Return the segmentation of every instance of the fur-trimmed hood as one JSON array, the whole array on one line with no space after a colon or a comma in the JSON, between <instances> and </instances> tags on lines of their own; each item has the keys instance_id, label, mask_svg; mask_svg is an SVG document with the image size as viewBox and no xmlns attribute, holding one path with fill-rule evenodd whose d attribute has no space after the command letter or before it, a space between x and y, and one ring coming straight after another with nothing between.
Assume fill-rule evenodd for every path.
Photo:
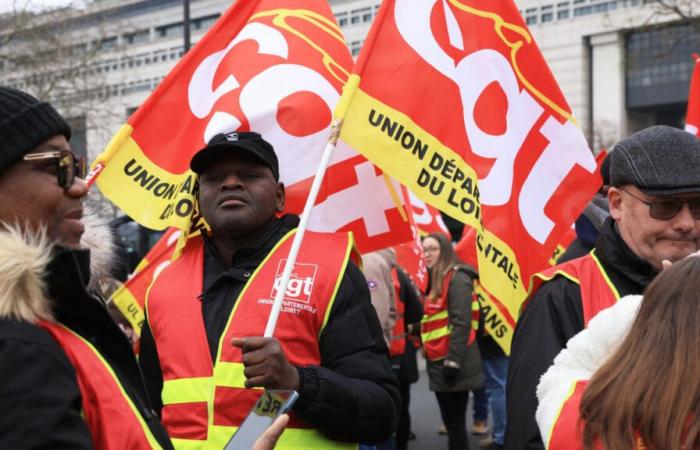
<instances>
[{"instance_id":1,"label":"fur-trimmed hood","mask_svg":"<svg viewBox=\"0 0 700 450\"><path fill-rule=\"evenodd\" d=\"M536 413L536 419L543 441L548 445L553 425L557 420L563 405L568 399L577 381L588 380L608 359L618 348L628 333L642 301L642 295L629 295L621 299L614 305L598 313L589 323L587 327L569 340L566 348L559 353L554 362L541 378L537 390L538 407Z\"/></svg>"},{"instance_id":2,"label":"fur-trimmed hood","mask_svg":"<svg viewBox=\"0 0 700 450\"><path fill-rule=\"evenodd\" d=\"M54 320L46 282L49 265L55 252L54 245L43 231L34 231L26 230L16 224L0 224L0 319L14 319L34 323L41 319ZM110 276L114 257L114 247L112 234L106 222L97 215L94 209L88 206L85 210L83 221L86 230L81 240L81 247L90 249L90 282L88 289L94 288L102 278Z\"/></svg>"},{"instance_id":3,"label":"fur-trimmed hood","mask_svg":"<svg viewBox=\"0 0 700 450\"><path fill-rule=\"evenodd\" d=\"M26 321L34 323L41 319L52 320L51 306L46 296L45 271L51 259L52 247L44 232L36 232L24 231L17 225L4 224L0 230L0 319L13 319Z\"/></svg>"}]
</instances>

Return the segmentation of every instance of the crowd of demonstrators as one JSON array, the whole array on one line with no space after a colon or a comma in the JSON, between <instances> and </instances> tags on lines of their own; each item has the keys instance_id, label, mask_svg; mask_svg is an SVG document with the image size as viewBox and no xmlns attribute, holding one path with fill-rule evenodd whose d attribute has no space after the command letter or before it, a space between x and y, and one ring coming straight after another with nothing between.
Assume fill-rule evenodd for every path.
<instances>
[{"instance_id":1,"label":"crowd of demonstrators","mask_svg":"<svg viewBox=\"0 0 700 450\"><path fill-rule=\"evenodd\" d=\"M479 388L482 383L481 364L478 347L475 343L475 330L471 323L473 281L477 275L474 268L460 263L455 254L451 241L443 234L431 234L423 239L422 245L429 274L429 284L424 299L424 314L421 325L421 334L423 349L426 359L430 390L435 392L442 420L448 432L448 446L450 450L460 450L469 448L466 426L466 413L470 390Z\"/></svg>"},{"instance_id":2,"label":"crowd of demonstrators","mask_svg":"<svg viewBox=\"0 0 700 450\"><path fill-rule=\"evenodd\" d=\"M378 447L383 450L406 450L411 433L410 400L411 385L417 381L419 377L416 356L416 336L423 313L423 307L419 299L417 290L408 276L398 264L393 248L363 254L363 272L367 280L372 302L384 331L385 339L388 345L392 368L399 384L401 405L396 432L391 441Z\"/></svg>"},{"instance_id":3,"label":"crowd of demonstrators","mask_svg":"<svg viewBox=\"0 0 700 450\"><path fill-rule=\"evenodd\" d=\"M258 394L249 388L292 389L300 392L290 421L277 448L353 448L359 443L376 444L386 442L395 429L400 397L380 325L370 299L367 282L351 258L354 253L349 235L306 232L273 338L262 338L270 310L271 296L299 220L295 215L275 216L283 210L285 193L274 148L256 132L242 132L216 135L192 158L190 166L199 178L198 202L200 211L211 230L189 240L180 257L162 271L150 289L146 303L146 320L141 333L140 362L163 424L174 441L191 447L220 448L252 407Z\"/></svg>"},{"instance_id":4,"label":"crowd of demonstrators","mask_svg":"<svg viewBox=\"0 0 700 450\"><path fill-rule=\"evenodd\" d=\"M666 126L654 126L633 134L616 145L610 160L610 187L607 194L611 216L603 225L594 249L586 255L545 271L536 278L531 295L517 323L513 342L507 382L507 425L505 448L515 450L544 447L535 419L537 400L535 393L539 380L569 339L581 331L598 312L612 305L622 296L642 293L662 268L662 260L676 261L699 249L700 241L700 140L687 132Z\"/></svg>"},{"instance_id":5,"label":"crowd of demonstrators","mask_svg":"<svg viewBox=\"0 0 700 450\"><path fill-rule=\"evenodd\" d=\"M357 448L358 444L406 450L410 434L410 386L418 380L414 335L419 323L428 376L448 435L448 449L468 449L466 414L470 391L484 387L481 405L490 404L493 420L491 449L582 449L700 449L698 358L700 257L684 258L700 249L700 140L685 131L656 125L621 140L603 164L604 187L576 223L578 239L558 265L536 275L515 332L510 361L490 335L477 334L473 285L477 271L459 261L448 237L430 234L422 242L430 282L421 299L390 249L364 255L364 276L351 240L346 234L306 233L273 339L262 337L279 276L300 219L291 215L281 216L285 195L275 150L255 132L219 134L193 156L189 166L198 176L197 206L210 228L188 241L180 257L162 271L149 290L138 363L130 342L112 317L103 296L112 257L110 239L83 206L85 165L69 148L70 128L52 106L16 89L0 87L0 407L0 448L222 448L253 406L260 389L295 389L301 394L290 415L282 415L256 443L255 450L278 448ZM486 416L475 404L475 431ZM587 254L585 248L597 232L595 244Z\"/></svg>"},{"instance_id":6,"label":"crowd of demonstrators","mask_svg":"<svg viewBox=\"0 0 700 450\"><path fill-rule=\"evenodd\" d=\"M697 344L700 337L700 257L694 254L666 269L650 285L643 296L627 296L592 319L587 328L572 338L543 377L538 387L537 421L548 448L552 450L637 449L693 450L700 448L700 349Z\"/></svg>"}]
</instances>

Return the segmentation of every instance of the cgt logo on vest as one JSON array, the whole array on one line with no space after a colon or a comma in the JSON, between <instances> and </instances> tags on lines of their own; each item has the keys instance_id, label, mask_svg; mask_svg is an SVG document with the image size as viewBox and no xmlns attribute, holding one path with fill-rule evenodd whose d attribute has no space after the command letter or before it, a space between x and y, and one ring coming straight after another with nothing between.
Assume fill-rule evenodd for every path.
<instances>
[{"instance_id":1,"label":"cgt logo on vest","mask_svg":"<svg viewBox=\"0 0 700 450\"><path fill-rule=\"evenodd\" d=\"M295 263L287 288L284 295L285 300L301 303L309 304L311 300L311 295L313 288L318 267L316 264ZM279 262L270 297L275 298L280 285L285 264L286 264L286 257Z\"/></svg>"}]
</instances>

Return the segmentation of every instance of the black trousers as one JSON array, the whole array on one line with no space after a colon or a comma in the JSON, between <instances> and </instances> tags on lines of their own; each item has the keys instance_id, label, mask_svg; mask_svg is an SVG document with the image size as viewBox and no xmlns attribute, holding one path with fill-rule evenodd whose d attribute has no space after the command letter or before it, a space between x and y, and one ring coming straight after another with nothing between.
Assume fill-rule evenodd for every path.
<instances>
[{"instance_id":1,"label":"black trousers","mask_svg":"<svg viewBox=\"0 0 700 450\"><path fill-rule=\"evenodd\" d=\"M401 406L398 425L396 432L396 450L406 450L407 448L408 440L411 429L411 419L409 411L410 401L410 394L411 384L402 384L399 386L401 402Z\"/></svg>"},{"instance_id":2,"label":"black trousers","mask_svg":"<svg viewBox=\"0 0 700 450\"><path fill-rule=\"evenodd\" d=\"M469 450L469 444L466 426L466 414L469 397L469 391L463 392L435 392L436 395L442 419L448 433L448 450Z\"/></svg>"}]
</instances>

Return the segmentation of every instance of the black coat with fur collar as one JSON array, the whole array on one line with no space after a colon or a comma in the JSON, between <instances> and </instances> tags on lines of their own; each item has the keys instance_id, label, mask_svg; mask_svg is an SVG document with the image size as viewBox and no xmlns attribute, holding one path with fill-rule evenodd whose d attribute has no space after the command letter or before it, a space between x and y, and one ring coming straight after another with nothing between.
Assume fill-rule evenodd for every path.
<instances>
[{"instance_id":1,"label":"black coat with fur collar","mask_svg":"<svg viewBox=\"0 0 700 450\"><path fill-rule=\"evenodd\" d=\"M61 348L48 332L34 324L37 320L53 318L91 342L111 365L121 383L157 439L164 448L172 448L167 436L149 405L140 372L128 340L112 319L102 301L88 293L86 288L89 277L89 252L57 249L53 253L43 242L38 246L21 242L21 233L0 233L0 366L0 449L35 448L80 449L93 447L89 431L81 416L82 401L75 370Z\"/></svg>"}]
</instances>

